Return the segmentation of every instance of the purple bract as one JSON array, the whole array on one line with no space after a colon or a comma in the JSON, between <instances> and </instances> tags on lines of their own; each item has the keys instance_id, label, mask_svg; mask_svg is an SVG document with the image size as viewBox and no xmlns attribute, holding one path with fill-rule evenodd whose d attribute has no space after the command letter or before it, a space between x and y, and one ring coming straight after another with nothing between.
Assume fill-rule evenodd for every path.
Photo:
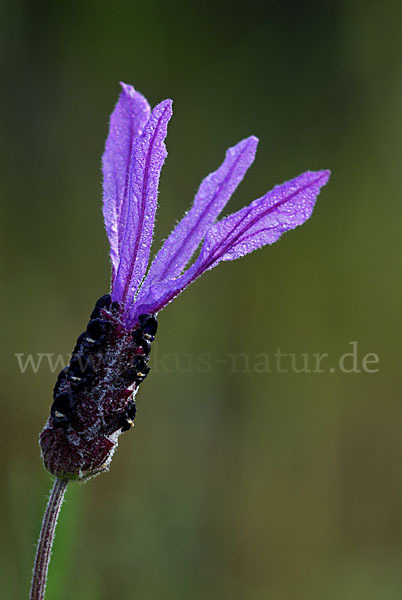
<instances>
[{"instance_id":1,"label":"purple bract","mask_svg":"<svg viewBox=\"0 0 402 600\"><path fill-rule=\"evenodd\" d=\"M220 261L236 259L266 244L272 244L285 232L301 224L310 217L320 188L327 183L330 171L306 172L268 192L245 208L219 221L216 220L254 160L258 139L251 136L228 150L224 162L216 171L205 178L198 191L191 209L179 223L163 245L144 279L147 270L157 202L157 191L160 173L167 154L164 142L167 132L167 125L172 113L172 103L169 99L162 102L151 111L145 98L130 86L122 83L122 92L110 120L110 130L103 159L104 187L104 212L106 229L111 247L112 275L112 298L123 305L125 323L128 328L134 326L140 313L156 313L205 271L217 265ZM203 240L201 251L196 261L188 269L184 269Z\"/></svg>"},{"instance_id":2,"label":"purple bract","mask_svg":"<svg viewBox=\"0 0 402 600\"><path fill-rule=\"evenodd\" d=\"M228 150L221 166L203 180L190 210L178 224L162 246L147 273L157 202L159 178L167 153L164 141L172 111L172 100L161 101L152 111L146 99L129 85L122 84L122 92L110 120L110 129L103 157L104 197L103 211L111 252L112 273L111 292L98 301L85 332L79 337L69 365L60 374L54 390L54 400L49 418L40 439L45 466L58 477L83 479L107 469L121 432L131 427L135 414L135 393L149 371L148 360L157 325L156 314L195 279L222 261L234 260L278 239L283 233L304 223L310 216L321 187L328 182L330 171L308 171L289 181L275 187L244 208L222 219L217 219L254 160L258 139L251 136ZM198 257L190 263L201 244Z\"/></svg>"}]
</instances>

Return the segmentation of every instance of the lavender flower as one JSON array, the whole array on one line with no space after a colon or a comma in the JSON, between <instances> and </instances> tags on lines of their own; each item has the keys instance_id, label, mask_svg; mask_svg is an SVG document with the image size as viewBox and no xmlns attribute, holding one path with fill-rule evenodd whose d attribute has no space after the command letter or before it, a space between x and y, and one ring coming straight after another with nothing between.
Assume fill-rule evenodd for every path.
<instances>
[{"instance_id":1,"label":"lavender flower","mask_svg":"<svg viewBox=\"0 0 402 600\"><path fill-rule=\"evenodd\" d=\"M103 158L104 192L104 219L111 250L112 273L110 294L101 297L96 304L85 332L79 336L69 365L60 373L54 389L54 398L49 419L40 437L43 460L49 471L61 479L85 479L108 468L120 434L130 428L135 416L135 393L149 371L148 361L152 342L157 330L156 314L199 276L222 261L234 260L278 239L283 233L304 223L310 216L321 187L328 182L329 171L306 172L288 182L277 186L241 210L222 219L217 219L253 161L258 141L256 137L249 137L228 150L223 164L202 182L191 209L178 224L163 245L147 273L157 202L159 177L167 154L164 142L172 112L172 102L166 99L151 110L147 100L130 86L122 83L122 92L110 120L110 129ZM202 242L197 259L188 265Z\"/></svg>"}]
</instances>

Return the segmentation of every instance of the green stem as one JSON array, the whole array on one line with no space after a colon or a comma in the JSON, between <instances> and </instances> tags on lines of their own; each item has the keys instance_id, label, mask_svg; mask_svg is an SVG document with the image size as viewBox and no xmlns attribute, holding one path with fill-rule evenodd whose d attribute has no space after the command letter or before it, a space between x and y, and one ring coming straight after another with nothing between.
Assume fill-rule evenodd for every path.
<instances>
[{"instance_id":1,"label":"green stem","mask_svg":"<svg viewBox=\"0 0 402 600\"><path fill-rule=\"evenodd\" d=\"M37 549L32 581L30 596L30 600L42 600L44 599L48 568L57 520L66 489L68 481L56 478L51 492L45 513L39 538Z\"/></svg>"}]
</instances>

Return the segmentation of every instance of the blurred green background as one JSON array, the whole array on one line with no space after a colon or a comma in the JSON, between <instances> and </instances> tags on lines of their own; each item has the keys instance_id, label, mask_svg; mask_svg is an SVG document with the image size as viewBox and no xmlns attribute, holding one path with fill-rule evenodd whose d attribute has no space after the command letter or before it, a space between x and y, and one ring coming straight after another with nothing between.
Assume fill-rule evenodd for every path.
<instances>
[{"instance_id":1,"label":"blurred green background","mask_svg":"<svg viewBox=\"0 0 402 600\"><path fill-rule=\"evenodd\" d=\"M123 436L109 472L83 485L71 485L62 511L48 585L48 600L166 599L393 600L402 597L401 309L402 7L401 2L246 2L195 3L126 1L43 2L1 1L1 176L3 263L2 375L1 528L0 570L2 598L27 598L37 536L51 480L41 465L37 439L48 413L55 376L44 363L37 372L20 372L15 353L69 353L96 299L107 290L109 275L108 250L101 214L101 157L110 113L119 95L119 79L131 83L154 103L171 96L175 103L167 142L169 154L161 179L155 249L190 204L202 178L221 163L226 148L252 133L261 138L257 160L228 207L231 213L278 183L308 169L332 168L332 179L320 196L312 220L277 243L237 262L223 264L200 280L161 313L152 374L137 396L138 412L135 430ZM284 353L329 353L323 373L255 372L256 354L272 356L278 348ZM342 373L336 363L356 340L359 363L368 352L379 355L378 373ZM231 369L232 353L245 353L250 365ZM209 352L210 367L201 372L197 361ZM158 360L169 353L166 369Z\"/></svg>"}]
</instances>

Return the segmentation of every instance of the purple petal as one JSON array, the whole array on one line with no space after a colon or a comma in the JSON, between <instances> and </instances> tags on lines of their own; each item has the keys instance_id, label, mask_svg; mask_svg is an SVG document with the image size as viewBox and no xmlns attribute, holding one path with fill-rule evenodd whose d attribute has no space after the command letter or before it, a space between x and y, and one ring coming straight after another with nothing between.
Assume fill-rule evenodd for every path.
<instances>
[{"instance_id":1,"label":"purple petal","mask_svg":"<svg viewBox=\"0 0 402 600\"><path fill-rule=\"evenodd\" d=\"M329 171L305 172L292 180L276 187L265 195L244 208L212 226L209 230L202 248L200 258L203 265L203 270L212 268L222 260L232 260L243 256L264 245L274 243L284 232L292 229L304 223L311 215L315 202L321 187L327 183L330 175Z\"/></svg>"},{"instance_id":2,"label":"purple petal","mask_svg":"<svg viewBox=\"0 0 402 600\"><path fill-rule=\"evenodd\" d=\"M122 240L118 268L112 291L112 298L122 303L128 310L133 302L136 291L146 271L152 239L154 220L157 204L158 186L160 174L167 152L164 142L167 132L167 125L172 113L172 100L165 100L155 107L141 135L134 140L127 185L128 191L127 200L123 205L119 225L119 236Z\"/></svg>"},{"instance_id":3,"label":"purple petal","mask_svg":"<svg viewBox=\"0 0 402 600\"><path fill-rule=\"evenodd\" d=\"M211 226L208 231L197 261L180 277L151 286L148 295L141 299L141 303L136 304L133 313L133 323L141 312L156 312L162 308L205 271L214 267L221 261L235 259L245 255L264 245L276 242L283 233L304 223L310 216L321 187L328 182L330 171L305 172L291 181L278 186L246 207Z\"/></svg>"},{"instance_id":4,"label":"purple petal","mask_svg":"<svg viewBox=\"0 0 402 600\"><path fill-rule=\"evenodd\" d=\"M114 276L117 270L119 257L119 249L123 240L119 240L118 225L124 201L128 194L128 175L133 143L134 139L141 133L150 115L150 108L146 99L131 86L121 83L122 91L110 119L109 135L106 141L105 150L102 158L103 168L103 182L104 198L103 211L106 229L111 249L111 258Z\"/></svg>"},{"instance_id":5,"label":"purple petal","mask_svg":"<svg viewBox=\"0 0 402 600\"><path fill-rule=\"evenodd\" d=\"M208 229L214 222L243 178L247 170L254 160L258 139L252 136L228 149L224 162L217 170L206 177L201 184L191 209L178 224L163 245L152 264L139 294L138 301L145 296L150 285L156 283L179 276L203 239Z\"/></svg>"}]
</instances>

